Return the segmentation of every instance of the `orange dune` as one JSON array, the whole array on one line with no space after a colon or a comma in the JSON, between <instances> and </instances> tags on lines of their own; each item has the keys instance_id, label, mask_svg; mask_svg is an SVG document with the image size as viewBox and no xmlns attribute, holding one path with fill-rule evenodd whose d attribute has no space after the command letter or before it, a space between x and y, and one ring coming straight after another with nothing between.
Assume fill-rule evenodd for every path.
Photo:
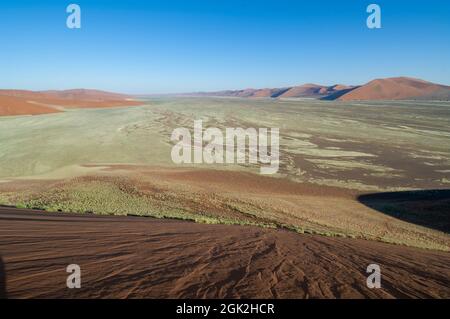
<instances>
[{"instance_id":1,"label":"orange dune","mask_svg":"<svg viewBox=\"0 0 450 319\"><path fill-rule=\"evenodd\" d=\"M374 80L339 97L339 100L345 101L354 100L394 100L417 99L428 99L432 100L437 99L448 100L450 97L450 87L448 86L436 84L418 79L403 77L396 77L394 78L378 79Z\"/></svg>"},{"instance_id":2,"label":"orange dune","mask_svg":"<svg viewBox=\"0 0 450 319\"><path fill-rule=\"evenodd\" d=\"M74 90L56 91L42 91L38 92L23 90L0 90L0 116L15 115L34 115L60 112L67 108L98 108L124 106L134 106L142 104L139 101L131 100L129 96L115 93L95 90L79 89Z\"/></svg>"},{"instance_id":3,"label":"orange dune","mask_svg":"<svg viewBox=\"0 0 450 319\"><path fill-rule=\"evenodd\" d=\"M314 96L323 95L327 93L327 87L319 85L313 84L305 84L300 86L296 86L291 88L280 96L281 97L285 98L292 97Z\"/></svg>"},{"instance_id":4,"label":"orange dune","mask_svg":"<svg viewBox=\"0 0 450 319\"><path fill-rule=\"evenodd\" d=\"M260 89L255 91L251 97L261 98L262 97L273 97L273 96L278 94L281 89L276 89L266 88L264 89Z\"/></svg>"},{"instance_id":5,"label":"orange dune","mask_svg":"<svg viewBox=\"0 0 450 319\"><path fill-rule=\"evenodd\" d=\"M22 98L18 98L13 96L0 96L0 116L17 115L32 115L52 113L61 112L54 108L48 107L46 106L33 104L29 102Z\"/></svg>"},{"instance_id":6,"label":"orange dune","mask_svg":"<svg viewBox=\"0 0 450 319\"><path fill-rule=\"evenodd\" d=\"M331 89L336 91L345 90L353 89L355 87L353 86L345 85L341 84L337 84L333 86L332 85Z\"/></svg>"},{"instance_id":7,"label":"orange dune","mask_svg":"<svg viewBox=\"0 0 450 319\"><path fill-rule=\"evenodd\" d=\"M450 100L450 86L437 84L418 79L403 77L395 77L393 78L377 79L360 86L352 86L340 84L329 86L309 83L298 86L279 88L251 89L237 90L230 90L211 92L201 92L182 94L189 96L209 96L232 97L251 98L255 97L262 98L314 98L324 100L339 100L343 101L358 100L435 100L446 101Z\"/></svg>"}]
</instances>

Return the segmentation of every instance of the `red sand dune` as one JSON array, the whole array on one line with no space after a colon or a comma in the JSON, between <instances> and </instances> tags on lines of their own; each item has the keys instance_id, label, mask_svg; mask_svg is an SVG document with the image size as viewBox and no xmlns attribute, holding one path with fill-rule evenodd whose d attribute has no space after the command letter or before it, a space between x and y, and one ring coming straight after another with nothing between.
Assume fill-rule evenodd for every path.
<instances>
[{"instance_id":1,"label":"red sand dune","mask_svg":"<svg viewBox=\"0 0 450 319\"><path fill-rule=\"evenodd\" d=\"M210 96L233 97L245 97L296 98L316 98L326 100L340 100L344 101L353 100L404 100L411 99L434 100L450 100L450 86L436 84L418 79L403 77L398 77L394 78L378 79L361 86L350 86L339 84L328 86L313 84L310 83L298 86L282 88L249 89L241 90L232 90L212 92L202 92L187 94L193 96Z\"/></svg>"},{"instance_id":2,"label":"red sand dune","mask_svg":"<svg viewBox=\"0 0 450 319\"><path fill-rule=\"evenodd\" d=\"M209 225L178 221L160 220L149 218L46 213L8 208L0 208L0 271L6 287L0 294L10 298L236 298L450 298L449 272L450 254L356 239L335 238L309 235L301 235L291 232L245 226ZM373 262L381 266L381 289L369 289L366 285L366 267ZM81 289L66 289L67 265L76 263L81 267Z\"/></svg>"},{"instance_id":3,"label":"red sand dune","mask_svg":"<svg viewBox=\"0 0 450 319\"><path fill-rule=\"evenodd\" d=\"M338 84L330 86L326 86L314 84L305 84L300 86L296 86L291 88L279 96L285 98L305 97L316 98L323 98L335 96L340 96L353 89L355 87Z\"/></svg>"},{"instance_id":4,"label":"red sand dune","mask_svg":"<svg viewBox=\"0 0 450 319\"><path fill-rule=\"evenodd\" d=\"M251 98L255 98L274 97L278 96L287 90L287 88L271 88L257 89L247 88L249 89L231 91L233 90L225 91L200 93L197 95L206 96L227 96L234 97ZM193 94L196 95L198 94Z\"/></svg>"},{"instance_id":5,"label":"red sand dune","mask_svg":"<svg viewBox=\"0 0 450 319\"><path fill-rule=\"evenodd\" d=\"M0 95L0 116L15 115L30 115L51 113L60 112L60 111L54 108L49 107L40 105L33 104L29 102L25 99L12 96L4 96Z\"/></svg>"},{"instance_id":6,"label":"red sand dune","mask_svg":"<svg viewBox=\"0 0 450 319\"><path fill-rule=\"evenodd\" d=\"M296 86L291 88L280 96L281 97L285 98L290 97L303 97L312 96L323 95L327 94L327 91L328 87L320 85L312 84L305 84L300 86Z\"/></svg>"},{"instance_id":7,"label":"red sand dune","mask_svg":"<svg viewBox=\"0 0 450 319\"><path fill-rule=\"evenodd\" d=\"M332 88L332 89L336 91L347 90L354 88L354 86L350 86L341 84L337 84L330 87Z\"/></svg>"},{"instance_id":8,"label":"red sand dune","mask_svg":"<svg viewBox=\"0 0 450 319\"><path fill-rule=\"evenodd\" d=\"M303 97L314 98L320 98L341 92L344 92L340 96L353 88L350 86L340 85L327 86L307 83L303 85L291 87L277 88L252 89L219 91L215 92L201 92L186 94L189 96L212 96L231 97L254 98L279 98L277 97L286 98L299 98Z\"/></svg>"},{"instance_id":9,"label":"red sand dune","mask_svg":"<svg viewBox=\"0 0 450 319\"><path fill-rule=\"evenodd\" d=\"M418 79L403 77L394 77L396 78L377 79L370 82L345 94L337 99L344 101L355 100L393 100L416 99L439 99L448 100L450 97L450 86L436 84Z\"/></svg>"},{"instance_id":10,"label":"red sand dune","mask_svg":"<svg viewBox=\"0 0 450 319\"><path fill-rule=\"evenodd\" d=\"M55 91L56 90L50 91L43 91L44 94L63 99L79 100L100 101L123 100L129 99L130 96L122 94L90 89L71 89L73 90Z\"/></svg>"},{"instance_id":11,"label":"red sand dune","mask_svg":"<svg viewBox=\"0 0 450 319\"><path fill-rule=\"evenodd\" d=\"M273 89L268 88L264 89L256 90L251 97L271 97L278 96L280 92L284 90L285 89L279 89L277 88Z\"/></svg>"},{"instance_id":12,"label":"red sand dune","mask_svg":"<svg viewBox=\"0 0 450 319\"><path fill-rule=\"evenodd\" d=\"M76 89L75 90L55 91L44 91L10 90L0 90L0 116L13 115L31 115L61 112L63 108L96 108L122 106L130 106L139 105L140 102L131 100L128 96L120 94L96 90Z\"/></svg>"},{"instance_id":13,"label":"red sand dune","mask_svg":"<svg viewBox=\"0 0 450 319\"><path fill-rule=\"evenodd\" d=\"M237 90L231 90L212 92L201 92L188 94L186 95L199 96L213 96L230 97L253 98L267 98L290 97L322 97L336 92L333 85L331 87L312 84L306 84L301 86L278 88L251 89Z\"/></svg>"}]
</instances>

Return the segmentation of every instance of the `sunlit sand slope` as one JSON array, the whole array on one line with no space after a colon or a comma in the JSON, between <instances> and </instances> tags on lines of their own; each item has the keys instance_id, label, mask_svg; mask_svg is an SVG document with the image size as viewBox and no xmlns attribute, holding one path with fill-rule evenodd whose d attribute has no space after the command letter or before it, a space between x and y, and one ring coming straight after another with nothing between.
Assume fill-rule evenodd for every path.
<instances>
[{"instance_id":1,"label":"sunlit sand slope","mask_svg":"<svg viewBox=\"0 0 450 319\"><path fill-rule=\"evenodd\" d=\"M429 298L450 298L449 254L354 239L330 238L244 226L202 225L178 221L156 220L145 218L86 216L29 212L1 208L0 213L0 256L5 267L6 296L16 298L112 298L339 298ZM373 263L380 265L382 273L381 289L369 289L366 285L366 267ZM81 268L82 289L66 289L67 272L66 267L70 264L78 264Z\"/></svg>"}]
</instances>

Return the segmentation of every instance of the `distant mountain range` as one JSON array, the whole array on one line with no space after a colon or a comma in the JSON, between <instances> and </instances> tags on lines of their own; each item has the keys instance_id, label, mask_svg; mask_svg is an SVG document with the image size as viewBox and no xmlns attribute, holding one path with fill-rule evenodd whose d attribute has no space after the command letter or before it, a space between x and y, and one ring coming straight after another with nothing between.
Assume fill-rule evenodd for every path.
<instances>
[{"instance_id":1,"label":"distant mountain range","mask_svg":"<svg viewBox=\"0 0 450 319\"><path fill-rule=\"evenodd\" d=\"M417 99L424 100L450 100L450 86L437 84L418 79L403 77L395 77L393 78L377 79L360 86L349 86L340 84L329 86L314 84L306 84L298 86L279 88L231 90L211 92L199 92L186 94L190 96L206 96L229 97L254 98L312 98L326 100L339 100L343 101L360 100L413 100Z\"/></svg>"}]
</instances>

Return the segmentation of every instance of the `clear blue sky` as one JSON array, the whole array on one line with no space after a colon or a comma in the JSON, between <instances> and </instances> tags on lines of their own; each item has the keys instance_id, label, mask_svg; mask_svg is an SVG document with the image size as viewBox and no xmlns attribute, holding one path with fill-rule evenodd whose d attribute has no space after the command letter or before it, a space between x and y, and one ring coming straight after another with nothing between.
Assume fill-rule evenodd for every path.
<instances>
[{"instance_id":1,"label":"clear blue sky","mask_svg":"<svg viewBox=\"0 0 450 319\"><path fill-rule=\"evenodd\" d=\"M450 1L438 0L368 0L317 1L257 0L171 0L151 1L85 0L31 1L15 0L0 2L0 88L43 89L94 88L129 93L160 93L259 87L280 87L310 82L328 84L361 84L373 78L406 75L450 85ZM371 3L379 3L382 9L382 30L371 30L366 27L366 6ZM82 28L77 31L66 28L66 6L71 3L80 4L82 12Z\"/></svg>"}]
</instances>

